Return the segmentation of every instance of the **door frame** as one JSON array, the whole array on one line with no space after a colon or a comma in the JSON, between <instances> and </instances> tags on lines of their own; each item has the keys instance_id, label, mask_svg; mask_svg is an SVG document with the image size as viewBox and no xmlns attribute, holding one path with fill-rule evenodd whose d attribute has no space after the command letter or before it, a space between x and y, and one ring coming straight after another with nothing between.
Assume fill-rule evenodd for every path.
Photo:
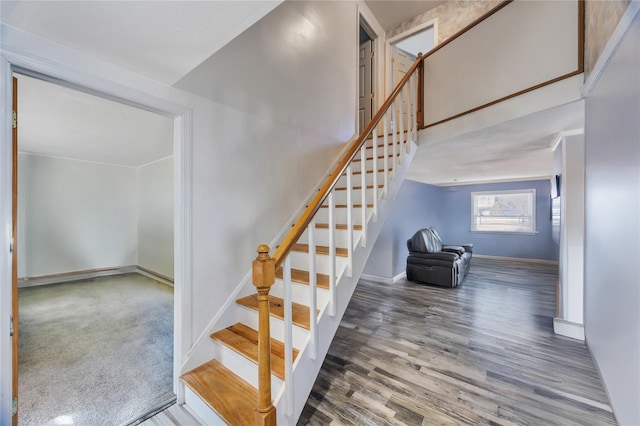
<instances>
[{"instance_id":1,"label":"door frame","mask_svg":"<svg viewBox=\"0 0 640 426\"><path fill-rule=\"evenodd\" d=\"M389 95L393 89L391 86L392 70L392 55L391 50L392 46L401 41L425 30L430 27L433 27L434 31L434 49L438 44L438 18L434 18L387 39L385 43L384 77L385 97Z\"/></svg>"},{"instance_id":2,"label":"door frame","mask_svg":"<svg viewBox=\"0 0 640 426\"><path fill-rule=\"evenodd\" d=\"M12 128L11 124L12 104L12 77L14 72L33 76L95 95L173 118L174 122L173 140L174 162L174 316L173 388L179 403L184 402L184 389L179 380L182 365L192 340L190 323L192 294L192 189L192 109L150 93L167 93L166 87L157 86L149 80L140 86L126 86L109 79L109 71L97 64L70 60L63 55L56 57L54 52L47 57L46 47L24 48L23 44L35 43L31 40L23 41L16 34L15 46L2 45L0 61L0 313L0 379L0 424L11 424L13 361L12 340L8 338L12 298L11 255L10 249L12 214ZM140 82L140 77L131 74L132 82ZM2 26L1 30L4 34L7 27ZM123 74L121 69L113 70Z\"/></svg>"},{"instance_id":3,"label":"door frame","mask_svg":"<svg viewBox=\"0 0 640 426\"><path fill-rule=\"evenodd\" d=\"M385 32L373 14L364 2L358 2L356 18L356 36L354 42L355 47L354 51L355 55L354 74L356 79L355 92L354 119L356 134L358 137L359 109L359 47L359 32L360 26L363 26L372 39L374 56L373 61L373 76L372 87L374 87L374 115L385 100L384 91L384 83L383 79L384 73L384 61L380 60L384 53L384 43L381 43L381 37L384 38Z\"/></svg>"}]
</instances>

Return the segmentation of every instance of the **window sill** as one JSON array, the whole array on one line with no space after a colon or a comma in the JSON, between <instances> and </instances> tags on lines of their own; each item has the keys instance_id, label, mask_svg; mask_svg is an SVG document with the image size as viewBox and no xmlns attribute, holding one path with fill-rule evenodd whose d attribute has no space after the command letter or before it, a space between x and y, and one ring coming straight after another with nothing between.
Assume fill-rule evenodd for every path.
<instances>
[{"instance_id":1,"label":"window sill","mask_svg":"<svg viewBox=\"0 0 640 426\"><path fill-rule=\"evenodd\" d=\"M539 232L537 231L529 232L507 231L492 231L474 230L470 230L471 233L484 234L489 234L510 235L532 236L539 234Z\"/></svg>"}]
</instances>

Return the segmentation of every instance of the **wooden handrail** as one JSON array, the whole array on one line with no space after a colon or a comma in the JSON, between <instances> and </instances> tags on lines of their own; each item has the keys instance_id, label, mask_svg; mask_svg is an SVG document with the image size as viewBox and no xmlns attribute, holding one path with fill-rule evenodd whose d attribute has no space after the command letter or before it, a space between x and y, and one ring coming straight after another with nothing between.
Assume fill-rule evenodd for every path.
<instances>
[{"instance_id":1,"label":"wooden handrail","mask_svg":"<svg viewBox=\"0 0 640 426\"><path fill-rule=\"evenodd\" d=\"M303 233L331 190L335 187L340 177L344 172L375 127L376 127L393 102L416 69L422 64L422 56L420 53L416 60L403 77L358 138L354 141L349 149L321 187L316 195L311 201L291 230L284 238L272 257L275 262L275 268L279 268L284 260Z\"/></svg>"},{"instance_id":2,"label":"wooden handrail","mask_svg":"<svg viewBox=\"0 0 640 426\"><path fill-rule=\"evenodd\" d=\"M376 127L384 115L417 69L422 66L422 54L419 54L416 60L403 77L363 131L353 143L313 198L291 230L284 238L272 257L269 254L270 248L266 245L260 245L257 250L258 254L252 265L252 280L258 292L258 313L259 317L258 348L258 405L254 414L255 426L275 426L276 420L276 410L273 404L271 393L271 376L269 314L269 293L271 285L275 283L275 272L282 264L314 217L324 201L334 188L340 178L354 159L357 153L363 146L367 138ZM398 129L393 129L395 134Z\"/></svg>"}]
</instances>

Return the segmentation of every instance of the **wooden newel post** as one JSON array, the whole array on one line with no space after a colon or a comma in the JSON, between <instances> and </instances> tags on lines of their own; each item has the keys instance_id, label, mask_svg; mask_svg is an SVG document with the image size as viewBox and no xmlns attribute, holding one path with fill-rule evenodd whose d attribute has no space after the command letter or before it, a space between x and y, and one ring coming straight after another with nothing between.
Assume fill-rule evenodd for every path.
<instances>
[{"instance_id":1,"label":"wooden newel post","mask_svg":"<svg viewBox=\"0 0 640 426\"><path fill-rule=\"evenodd\" d=\"M422 53L418 53L418 59L421 60L418 67L418 73L417 96L417 108L416 119L419 130L424 127L424 60L422 60Z\"/></svg>"},{"instance_id":2,"label":"wooden newel post","mask_svg":"<svg viewBox=\"0 0 640 426\"><path fill-rule=\"evenodd\" d=\"M276 426L276 410L272 403L271 391L270 330L269 307L269 291L275 280L275 260L270 257L269 253L270 249L268 245L260 245L257 250L259 254L252 264L252 280L257 289L258 293L259 326L258 335L258 387L259 399L254 418L256 426Z\"/></svg>"}]
</instances>

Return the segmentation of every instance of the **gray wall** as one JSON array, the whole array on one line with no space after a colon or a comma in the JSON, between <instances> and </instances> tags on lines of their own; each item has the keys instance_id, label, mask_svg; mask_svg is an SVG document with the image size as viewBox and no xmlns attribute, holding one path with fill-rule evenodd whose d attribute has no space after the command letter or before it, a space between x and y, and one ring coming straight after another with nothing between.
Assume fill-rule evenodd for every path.
<instances>
[{"instance_id":1,"label":"gray wall","mask_svg":"<svg viewBox=\"0 0 640 426\"><path fill-rule=\"evenodd\" d=\"M407 253L406 242L416 231L424 227L433 226L440 230L441 226L440 210L438 206L442 203L442 188L409 180L405 180L402 184L399 192L386 221L367 262L363 273L380 277L391 278L405 271Z\"/></svg>"},{"instance_id":2,"label":"gray wall","mask_svg":"<svg viewBox=\"0 0 640 426\"><path fill-rule=\"evenodd\" d=\"M558 246L553 242L550 218L550 180L537 180L535 181L513 182L457 186L444 188L445 193L442 206L446 220L445 227L441 233L444 242L449 244L464 243L470 242L474 244L474 253L484 255L536 259L558 261ZM471 192L505 190L528 189L536 188L536 235L530 235L471 232Z\"/></svg>"},{"instance_id":3,"label":"gray wall","mask_svg":"<svg viewBox=\"0 0 640 426\"><path fill-rule=\"evenodd\" d=\"M391 278L400 274L405 270L407 253L406 240L422 227L433 226L437 228L445 243L451 244L464 243L474 243L474 254L558 261L558 245L553 241L550 217L550 182L546 180L442 187L406 180L402 185L396 201L368 260L364 273L386 278ZM536 188L536 205L537 235L527 235L471 232L471 192L499 190L528 189Z\"/></svg>"},{"instance_id":4,"label":"gray wall","mask_svg":"<svg viewBox=\"0 0 640 426\"><path fill-rule=\"evenodd\" d=\"M640 202L640 15L635 20L618 49L586 101L586 222L585 245L585 329L587 342L601 373L617 419L621 425L640 425Z\"/></svg>"}]
</instances>

